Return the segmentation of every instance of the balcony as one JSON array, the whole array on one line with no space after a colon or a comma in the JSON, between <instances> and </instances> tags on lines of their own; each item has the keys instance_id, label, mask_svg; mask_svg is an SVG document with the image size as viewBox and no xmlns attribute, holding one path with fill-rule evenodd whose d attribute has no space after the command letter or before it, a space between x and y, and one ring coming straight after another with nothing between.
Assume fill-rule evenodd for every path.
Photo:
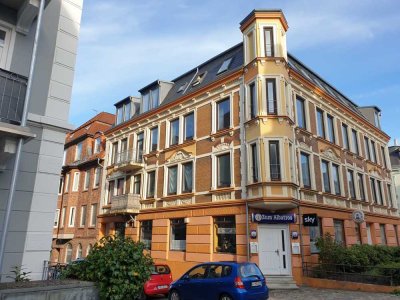
<instances>
[{"instance_id":1,"label":"balcony","mask_svg":"<svg viewBox=\"0 0 400 300\"><path fill-rule=\"evenodd\" d=\"M117 153L114 158L114 160L112 163L114 170L123 171L134 171L143 168L143 158L142 153L138 153L134 148L133 150L129 150Z\"/></svg>"},{"instance_id":2,"label":"balcony","mask_svg":"<svg viewBox=\"0 0 400 300\"><path fill-rule=\"evenodd\" d=\"M139 213L140 207L141 207L140 203L141 197L139 194L133 194L129 193L131 194L126 194L122 195L114 196L111 197L111 206L110 213Z\"/></svg>"},{"instance_id":3,"label":"balcony","mask_svg":"<svg viewBox=\"0 0 400 300\"><path fill-rule=\"evenodd\" d=\"M0 121L11 124L18 125L21 123L22 116L25 99L27 84L27 78L23 76L1 69L0 70Z\"/></svg>"}]
</instances>

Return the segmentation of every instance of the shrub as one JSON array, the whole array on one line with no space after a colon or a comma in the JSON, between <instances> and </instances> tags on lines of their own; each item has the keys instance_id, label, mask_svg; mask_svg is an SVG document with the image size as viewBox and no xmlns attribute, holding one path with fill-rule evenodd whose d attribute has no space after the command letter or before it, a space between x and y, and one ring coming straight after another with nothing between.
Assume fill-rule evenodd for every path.
<instances>
[{"instance_id":1,"label":"shrub","mask_svg":"<svg viewBox=\"0 0 400 300\"><path fill-rule=\"evenodd\" d=\"M135 242L131 239L119 235L104 237L95 245L86 259L82 262L70 265L67 269L64 275L65 277L91 281L96 282L99 289L101 299L110 299L114 300L125 299L134 299L139 298L143 288L143 284L149 279L151 273L150 268L152 264L152 259L148 254L144 254L144 244L139 242Z\"/></svg>"}]
</instances>

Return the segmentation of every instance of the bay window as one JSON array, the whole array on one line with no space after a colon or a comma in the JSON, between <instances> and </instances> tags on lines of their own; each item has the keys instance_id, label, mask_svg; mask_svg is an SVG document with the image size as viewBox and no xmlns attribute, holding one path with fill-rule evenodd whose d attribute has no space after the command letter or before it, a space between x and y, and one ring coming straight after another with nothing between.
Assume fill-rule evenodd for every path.
<instances>
[{"instance_id":1,"label":"bay window","mask_svg":"<svg viewBox=\"0 0 400 300\"><path fill-rule=\"evenodd\" d=\"M279 145L279 141L269 141L269 154L270 176L271 180L273 180L277 181L281 180L281 173L280 156Z\"/></svg>"},{"instance_id":2,"label":"bay window","mask_svg":"<svg viewBox=\"0 0 400 300\"><path fill-rule=\"evenodd\" d=\"M276 83L276 79L275 79L270 78L266 79L266 93L267 107L267 111L268 115L277 115L277 100Z\"/></svg>"},{"instance_id":3,"label":"bay window","mask_svg":"<svg viewBox=\"0 0 400 300\"><path fill-rule=\"evenodd\" d=\"M265 51L265 57L273 57L275 56L274 51L274 47L273 28L271 27L265 27L264 30Z\"/></svg>"}]
</instances>

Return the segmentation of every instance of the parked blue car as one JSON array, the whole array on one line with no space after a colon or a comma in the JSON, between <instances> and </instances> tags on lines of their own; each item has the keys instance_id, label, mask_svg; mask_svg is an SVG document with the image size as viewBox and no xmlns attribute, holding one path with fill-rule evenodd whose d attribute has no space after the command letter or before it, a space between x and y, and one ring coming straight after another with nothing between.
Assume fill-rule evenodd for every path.
<instances>
[{"instance_id":1,"label":"parked blue car","mask_svg":"<svg viewBox=\"0 0 400 300\"><path fill-rule=\"evenodd\" d=\"M169 292L169 300L265 300L269 298L269 291L263 274L255 263L221 262L210 262L197 265L184 274L181 278L172 283Z\"/></svg>"}]
</instances>

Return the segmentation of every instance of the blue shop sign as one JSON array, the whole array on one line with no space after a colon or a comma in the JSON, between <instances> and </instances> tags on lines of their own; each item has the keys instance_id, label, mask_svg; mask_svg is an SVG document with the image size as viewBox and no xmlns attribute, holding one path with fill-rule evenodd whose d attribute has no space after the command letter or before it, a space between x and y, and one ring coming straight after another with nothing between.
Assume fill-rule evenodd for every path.
<instances>
[{"instance_id":1,"label":"blue shop sign","mask_svg":"<svg viewBox=\"0 0 400 300\"><path fill-rule=\"evenodd\" d=\"M270 224L289 223L295 223L296 221L296 214L294 213L285 214L273 213L269 214L265 213L253 213L252 216L252 220L253 222Z\"/></svg>"}]
</instances>

